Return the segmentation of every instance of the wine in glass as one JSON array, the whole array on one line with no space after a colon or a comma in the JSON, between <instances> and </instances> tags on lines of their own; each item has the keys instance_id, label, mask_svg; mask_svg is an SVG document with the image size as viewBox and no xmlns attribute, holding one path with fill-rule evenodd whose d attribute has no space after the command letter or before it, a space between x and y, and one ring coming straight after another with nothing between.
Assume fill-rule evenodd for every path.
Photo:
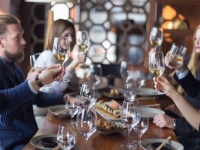
<instances>
[{"instance_id":1,"label":"wine in glass","mask_svg":"<svg viewBox=\"0 0 200 150\"><path fill-rule=\"evenodd\" d=\"M97 117L96 113L94 109L88 109L90 110L84 109L83 109L78 113L76 123L78 132L82 135L83 135L83 136L85 140L85 150L87 149L86 146L87 142L90 137L91 136L96 132L97 118Z\"/></svg>"},{"instance_id":2,"label":"wine in glass","mask_svg":"<svg viewBox=\"0 0 200 150\"><path fill-rule=\"evenodd\" d=\"M138 137L137 144L140 145L141 145L141 138L144 133L148 130L149 124L149 118L143 114L141 114L142 118L141 116L139 123L135 126L133 128L136 133L137 133Z\"/></svg>"},{"instance_id":3,"label":"wine in glass","mask_svg":"<svg viewBox=\"0 0 200 150\"><path fill-rule=\"evenodd\" d=\"M165 64L163 52L153 52L149 53L149 72L153 74L155 76L153 77L158 77L162 75L164 73L165 69ZM158 95L158 90L157 93Z\"/></svg>"},{"instance_id":4,"label":"wine in glass","mask_svg":"<svg viewBox=\"0 0 200 150\"><path fill-rule=\"evenodd\" d=\"M59 146L64 150L68 150L73 148L76 142L76 139L75 134L71 125L72 124L64 123L62 124L60 124L58 128L57 137L57 141Z\"/></svg>"},{"instance_id":5,"label":"wine in glass","mask_svg":"<svg viewBox=\"0 0 200 150\"><path fill-rule=\"evenodd\" d=\"M77 51L81 52L86 53L88 50L90 46L90 39L87 31L78 31L77 36L77 43L79 50ZM87 64L82 64L82 66L85 66Z\"/></svg>"},{"instance_id":6,"label":"wine in glass","mask_svg":"<svg viewBox=\"0 0 200 150\"><path fill-rule=\"evenodd\" d=\"M156 50L156 48L160 46L162 44L163 40L163 29L159 27L156 27L154 26L151 31L150 34L150 38L149 36L150 40L150 43L155 50Z\"/></svg>"},{"instance_id":7,"label":"wine in glass","mask_svg":"<svg viewBox=\"0 0 200 150\"><path fill-rule=\"evenodd\" d=\"M130 101L124 100L122 106L121 110L120 111L120 118L122 122L126 125L128 132L128 141L127 143L120 146L123 149L135 149L136 147L136 145L134 143L130 142L130 133L133 127L137 125L139 123L140 117L139 110L137 105L135 105L135 103Z\"/></svg>"},{"instance_id":8,"label":"wine in glass","mask_svg":"<svg viewBox=\"0 0 200 150\"><path fill-rule=\"evenodd\" d=\"M53 49L53 54L56 61L62 65L65 65L63 64L67 61L70 56L70 43L68 41L67 37L59 37L61 38L56 37L54 38ZM61 81L65 81L63 78L62 77ZM68 82L68 80L66 81L67 82Z\"/></svg>"}]
</instances>

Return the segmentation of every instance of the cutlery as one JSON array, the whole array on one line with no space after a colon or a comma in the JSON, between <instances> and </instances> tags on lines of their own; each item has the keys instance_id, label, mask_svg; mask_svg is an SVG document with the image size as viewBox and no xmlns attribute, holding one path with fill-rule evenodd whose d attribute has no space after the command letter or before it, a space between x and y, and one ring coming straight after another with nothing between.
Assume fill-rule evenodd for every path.
<instances>
[{"instance_id":1,"label":"cutlery","mask_svg":"<svg viewBox=\"0 0 200 150\"><path fill-rule=\"evenodd\" d=\"M58 144L57 146L52 149L54 150L59 150L60 146Z\"/></svg>"},{"instance_id":2,"label":"cutlery","mask_svg":"<svg viewBox=\"0 0 200 150\"><path fill-rule=\"evenodd\" d=\"M156 150L160 150L171 138L171 136L170 136L162 142Z\"/></svg>"}]
</instances>

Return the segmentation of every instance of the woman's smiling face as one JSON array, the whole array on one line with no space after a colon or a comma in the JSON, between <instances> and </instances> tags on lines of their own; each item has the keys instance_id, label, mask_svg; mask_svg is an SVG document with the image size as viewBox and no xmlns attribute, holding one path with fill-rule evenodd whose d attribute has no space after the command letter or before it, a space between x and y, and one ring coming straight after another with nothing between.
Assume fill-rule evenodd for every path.
<instances>
[{"instance_id":1,"label":"woman's smiling face","mask_svg":"<svg viewBox=\"0 0 200 150\"><path fill-rule=\"evenodd\" d=\"M200 53L200 28L198 28L195 34L194 39L194 46L196 53Z\"/></svg>"}]
</instances>

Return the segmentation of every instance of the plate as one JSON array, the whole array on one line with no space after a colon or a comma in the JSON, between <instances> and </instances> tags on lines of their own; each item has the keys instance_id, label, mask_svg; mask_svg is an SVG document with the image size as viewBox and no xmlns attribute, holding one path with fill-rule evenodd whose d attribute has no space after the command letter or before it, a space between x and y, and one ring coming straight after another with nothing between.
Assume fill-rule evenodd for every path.
<instances>
[{"instance_id":1,"label":"plate","mask_svg":"<svg viewBox=\"0 0 200 150\"><path fill-rule=\"evenodd\" d=\"M97 127L97 131L101 134L111 134L119 132L124 130L125 128L126 130L126 126L121 122L111 122L111 124L113 124L117 126L118 127L111 130L107 130L102 128Z\"/></svg>"},{"instance_id":2,"label":"plate","mask_svg":"<svg viewBox=\"0 0 200 150\"><path fill-rule=\"evenodd\" d=\"M157 90L152 88L139 88L141 89L136 89L136 94L140 96L153 96L157 95ZM158 90L158 95L162 95L165 93L163 93L159 91Z\"/></svg>"},{"instance_id":3,"label":"plate","mask_svg":"<svg viewBox=\"0 0 200 150\"><path fill-rule=\"evenodd\" d=\"M51 145L50 147L46 146L44 144L43 145L41 140L44 138L48 138L46 137L53 138L56 142L57 138L56 135L38 135L40 136L36 136L31 139L30 142L33 146L41 150L52 150L52 149Z\"/></svg>"},{"instance_id":4,"label":"plate","mask_svg":"<svg viewBox=\"0 0 200 150\"><path fill-rule=\"evenodd\" d=\"M140 107L139 109L141 110L142 116L140 117L145 117L152 118L157 115L160 114L165 114L165 112L163 110L149 107Z\"/></svg>"},{"instance_id":5,"label":"plate","mask_svg":"<svg viewBox=\"0 0 200 150\"><path fill-rule=\"evenodd\" d=\"M152 144L158 142L162 143L165 139L146 139L148 140L144 140L141 142L141 146L144 150L148 150L152 149L151 146ZM170 149L171 150L183 150L184 149L183 145L175 141L171 141L171 139L169 143Z\"/></svg>"},{"instance_id":6,"label":"plate","mask_svg":"<svg viewBox=\"0 0 200 150\"><path fill-rule=\"evenodd\" d=\"M56 106L52 106L48 108L48 111L55 115L56 116L60 117L61 118L66 118L70 117L69 111L66 110L65 105L54 105Z\"/></svg>"}]
</instances>

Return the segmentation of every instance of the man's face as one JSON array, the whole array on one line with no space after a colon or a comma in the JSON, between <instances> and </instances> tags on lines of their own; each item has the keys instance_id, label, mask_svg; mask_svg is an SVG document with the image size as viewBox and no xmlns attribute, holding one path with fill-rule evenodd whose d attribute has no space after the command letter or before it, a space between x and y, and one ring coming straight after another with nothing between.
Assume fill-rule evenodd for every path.
<instances>
[{"instance_id":1,"label":"man's face","mask_svg":"<svg viewBox=\"0 0 200 150\"><path fill-rule=\"evenodd\" d=\"M5 34L1 37L1 41L2 47L1 45L0 55L4 58L9 61L13 61L18 63L23 61L24 59L24 48L26 43L22 35L23 35L23 30L21 26L17 24L11 24L7 26L7 30Z\"/></svg>"}]
</instances>

